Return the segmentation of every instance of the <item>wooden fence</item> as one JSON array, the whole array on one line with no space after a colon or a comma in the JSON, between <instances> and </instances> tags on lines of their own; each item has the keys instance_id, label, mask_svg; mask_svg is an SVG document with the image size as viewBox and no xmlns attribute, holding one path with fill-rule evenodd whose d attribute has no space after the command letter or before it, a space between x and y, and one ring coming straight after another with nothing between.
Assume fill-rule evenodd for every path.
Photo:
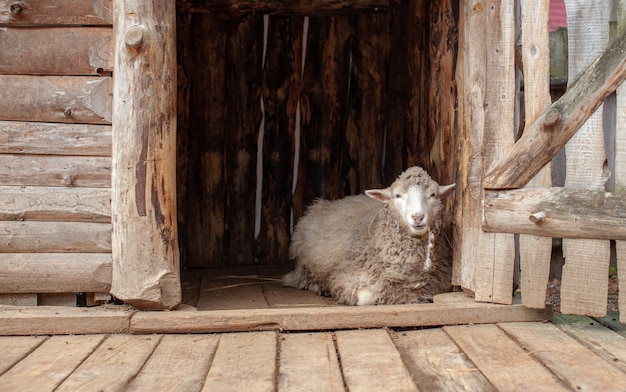
<instances>
[{"instance_id":1,"label":"wooden fence","mask_svg":"<svg viewBox=\"0 0 626 392\"><path fill-rule=\"evenodd\" d=\"M509 77L507 86L515 85L514 45L516 28L506 16L513 12L514 1L494 2L477 13L478 2L466 3L464 54L484 50L486 63L465 65L465 126L474 128L461 160L470 166L460 172L464 191L457 215L461 223L456 275L456 283L475 292L477 300L501 302L510 301L516 256L520 258L522 301L528 307L543 307L549 271L552 237L562 237L565 262L562 275L561 310L566 313L605 315L612 240L616 240L618 272L626 270L624 248L624 166L624 102L622 82L624 78L626 37L622 34L609 46L611 21L623 16L624 3L619 2L616 15L611 15L611 7L604 2L567 1L569 49L569 80L567 93L552 105L549 100L549 42L547 28L548 8L544 1L531 6L521 5L521 64L525 108L520 113L522 133L517 136L515 118L511 113L515 105L515 91L494 81ZM549 161L565 145L566 175L564 188L551 188ZM492 26L494 20L499 21L501 34L485 44L477 40L484 25ZM515 237L504 233L519 233L519 255L515 253ZM497 118L489 116L494 105L505 105L496 110ZM499 189L519 188L526 185L525 189L494 192ZM491 56L499 61L491 71ZM622 310L626 296L621 290ZM615 99L609 97L617 89Z\"/></svg>"}]
</instances>

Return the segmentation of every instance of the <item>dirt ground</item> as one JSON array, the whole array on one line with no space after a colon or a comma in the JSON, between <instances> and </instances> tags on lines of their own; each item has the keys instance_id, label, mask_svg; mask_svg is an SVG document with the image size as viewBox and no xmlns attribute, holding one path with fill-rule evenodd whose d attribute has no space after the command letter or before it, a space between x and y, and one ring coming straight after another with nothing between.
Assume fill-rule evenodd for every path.
<instances>
[{"instance_id":1,"label":"dirt ground","mask_svg":"<svg viewBox=\"0 0 626 392\"><path fill-rule=\"evenodd\" d=\"M553 305L554 312L560 312L560 287L561 281L558 279L554 279L548 283L547 289L546 302ZM608 302L607 311L618 311L618 279L616 273L611 273L609 277L608 296Z\"/></svg>"}]
</instances>

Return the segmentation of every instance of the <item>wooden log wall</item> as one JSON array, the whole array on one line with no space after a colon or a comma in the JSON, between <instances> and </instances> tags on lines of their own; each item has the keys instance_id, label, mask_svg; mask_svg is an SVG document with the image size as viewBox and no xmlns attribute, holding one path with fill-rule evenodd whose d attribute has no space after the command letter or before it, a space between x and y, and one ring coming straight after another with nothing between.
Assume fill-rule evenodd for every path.
<instances>
[{"instance_id":1,"label":"wooden log wall","mask_svg":"<svg viewBox=\"0 0 626 392\"><path fill-rule=\"evenodd\" d=\"M25 294L35 299L27 303L36 304L37 293L109 292L111 281L111 209L110 205L112 77L113 56L111 0L61 1L26 0L0 3L0 154L0 297L0 301L11 301L8 295Z\"/></svg>"},{"instance_id":2,"label":"wooden log wall","mask_svg":"<svg viewBox=\"0 0 626 392\"><path fill-rule=\"evenodd\" d=\"M453 0L415 1L378 3L354 2L340 11L320 5L312 10L275 2L256 2L259 13L245 11L213 3L180 1L178 5L179 116L178 155L178 195L181 254L187 267L208 267L226 265L279 264L288 262L288 244L292 227L314 197L337 198L390 184L407 166L422 165L441 183L453 183L457 93L455 79L458 7Z\"/></svg>"}]
</instances>

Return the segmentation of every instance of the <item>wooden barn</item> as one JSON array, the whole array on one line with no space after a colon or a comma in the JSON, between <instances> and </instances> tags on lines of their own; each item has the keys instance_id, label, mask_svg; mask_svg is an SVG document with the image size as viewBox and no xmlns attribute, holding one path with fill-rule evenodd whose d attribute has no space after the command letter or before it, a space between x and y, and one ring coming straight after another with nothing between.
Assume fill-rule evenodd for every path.
<instances>
[{"instance_id":1,"label":"wooden barn","mask_svg":"<svg viewBox=\"0 0 626 392\"><path fill-rule=\"evenodd\" d=\"M389 184L406 166L421 165L440 183L457 183L456 197L448 203L448 225L454 249L454 285L474 294L476 301L509 304L518 285L525 307L543 308L554 238L563 238L562 309L566 312L601 316L606 310L608 272L612 256L619 272L623 268L625 150L622 146L625 104L619 88L623 79L623 4L568 4L569 71L566 93L551 103L548 6L528 10L513 1L482 2L365 0L352 2L210 2L56 1L20 0L3 2L0 17L0 163L0 291L4 304L75 304L77 292L87 304L113 298L141 309L172 309L182 302L181 275L195 280L239 268L262 275L288 264L288 243L293 226L313 198L337 198ZM552 184L550 161L564 149L564 184Z\"/></svg>"},{"instance_id":2,"label":"wooden barn","mask_svg":"<svg viewBox=\"0 0 626 392\"><path fill-rule=\"evenodd\" d=\"M82 384L93 390L216 389L293 390L317 373L321 390L389 389L412 390L419 387L495 390L525 389L534 382L550 390L624 388L626 378L626 294L626 279L618 280L620 314L606 311L610 284L626 270L626 1L405 0L303 1L255 0L9 0L0 2L0 331L0 366L0 389L20 391L26 376L35 379L40 390L75 390ZM447 199L445 229L453 249L453 293L437 296L432 304L347 307L305 291L283 287L277 279L292 267L287 251L293 227L313 199L343 197L390 184L403 169L419 164L440 184L456 183L455 196ZM560 280L560 312L590 317L555 315L546 303L547 286L557 267ZM49 362L60 349L74 354ZM507 366L511 356L519 359L515 367ZM557 253L565 265L555 267Z\"/></svg>"}]
</instances>

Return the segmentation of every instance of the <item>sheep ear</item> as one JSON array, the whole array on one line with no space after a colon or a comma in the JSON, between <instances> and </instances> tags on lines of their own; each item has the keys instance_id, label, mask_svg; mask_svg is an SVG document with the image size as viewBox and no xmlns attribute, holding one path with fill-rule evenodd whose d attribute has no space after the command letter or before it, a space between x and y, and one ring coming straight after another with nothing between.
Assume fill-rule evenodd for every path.
<instances>
[{"instance_id":1,"label":"sheep ear","mask_svg":"<svg viewBox=\"0 0 626 392\"><path fill-rule=\"evenodd\" d=\"M391 192L389 188L384 188L386 189L378 189L366 190L365 193L368 196L374 199L384 203L388 203L391 198Z\"/></svg>"},{"instance_id":2,"label":"sheep ear","mask_svg":"<svg viewBox=\"0 0 626 392\"><path fill-rule=\"evenodd\" d=\"M443 197L451 193L455 188L455 183L452 184L439 187L439 197Z\"/></svg>"}]
</instances>

